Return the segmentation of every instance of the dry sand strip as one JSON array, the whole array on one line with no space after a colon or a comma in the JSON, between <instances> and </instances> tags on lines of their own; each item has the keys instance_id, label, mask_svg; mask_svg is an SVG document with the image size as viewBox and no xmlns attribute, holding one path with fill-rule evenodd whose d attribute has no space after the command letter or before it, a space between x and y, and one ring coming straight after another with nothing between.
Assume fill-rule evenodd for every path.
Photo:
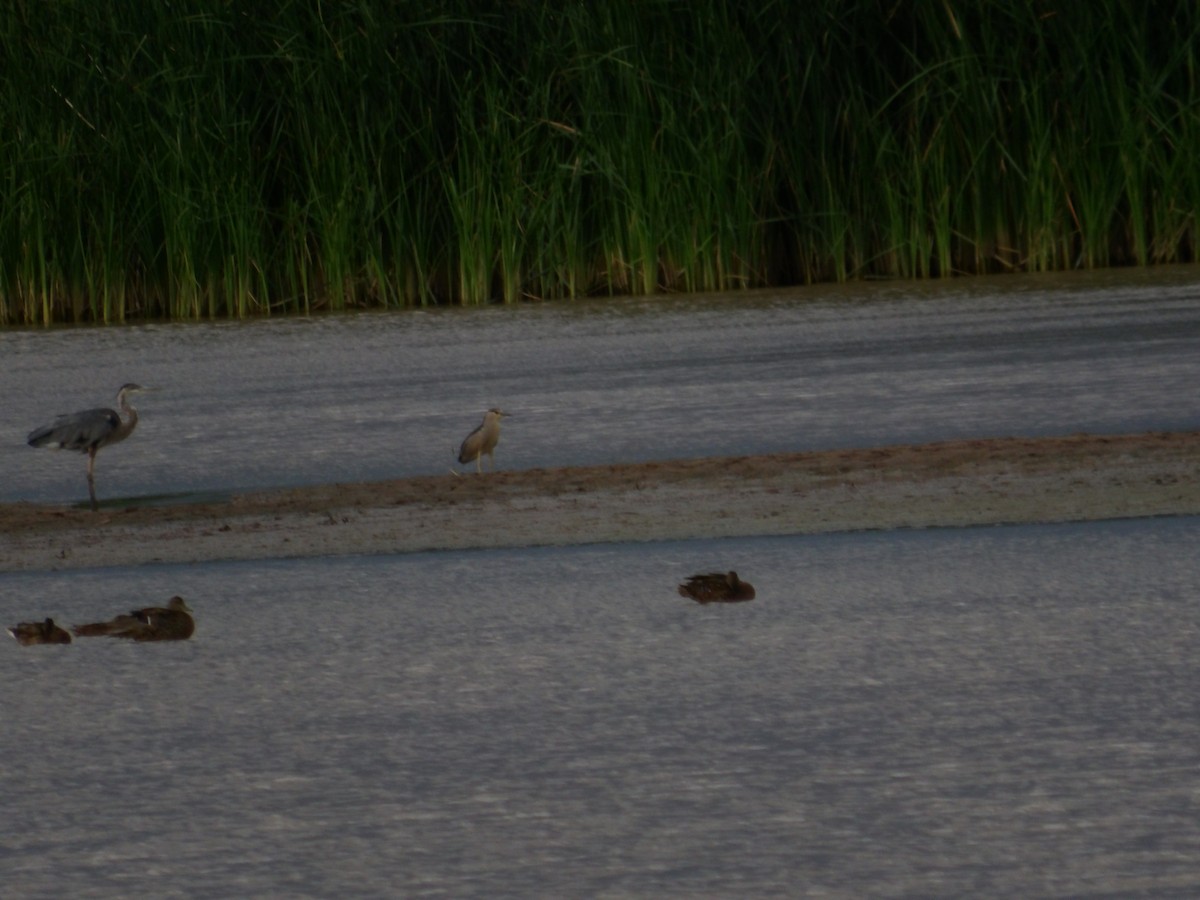
<instances>
[{"instance_id":1,"label":"dry sand strip","mask_svg":"<svg viewBox=\"0 0 1200 900\"><path fill-rule=\"evenodd\" d=\"M833 451L443 476L236 494L226 502L90 511L24 503L0 504L0 571L47 570L85 567L545 545L836 532L860 530L1075 521L1200 513L1200 432L1026 439L1003 438Z\"/></svg>"}]
</instances>

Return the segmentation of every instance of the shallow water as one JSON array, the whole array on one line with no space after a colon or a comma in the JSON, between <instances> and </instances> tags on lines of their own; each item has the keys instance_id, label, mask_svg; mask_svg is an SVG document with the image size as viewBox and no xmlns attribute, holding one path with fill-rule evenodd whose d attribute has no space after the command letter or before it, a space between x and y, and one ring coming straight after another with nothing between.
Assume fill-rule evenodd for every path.
<instances>
[{"instance_id":1,"label":"shallow water","mask_svg":"<svg viewBox=\"0 0 1200 900\"><path fill-rule=\"evenodd\" d=\"M79 623L183 594L197 610L198 634L186 644L151 646L88 638L65 648L0 644L3 897L1037 896L1200 896L1200 518L1175 518L1060 526L947 530L0 574L1 624L48 616ZM1002 435L1197 427L1200 269L1153 272L803 291L730 297L353 316L283 322L0 333L10 438L0 443L1 498L67 502L85 496L82 458L25 448L24 434L48 414L105 401L131 378L162 389L141 399L142 423L127 443L101 452L98 479L102 499L445 472L455 445L489 405L510 408L497 462L510 468ZM672 593L688 573L732 566L758 587L757 601L701 608Z\"/></svg>"},{"instance_id":2,"label":"shallow water","mask_svg":"<svg viewBox=\"0 0 1200 900\"><path fill-rule=\"evenodd\" d=\"M74 623L181 591L197 610L198 634L184 645L133 645L95 637L64 648L0 645L0 675L7 684L0 741L6 826L0 839L7 897L426 896L430 897L693 896L1197 896L1200 880L1200 518L1073 525L862 534L0 575L4 614L34 609ZM700 607L673 594L674 581L717 564L734 566L759 589L750 604Z\"/></svg>"},{"instance_id":3,"label":"shallow water","mask_svg":"<svg viewBox=\"0 0 1200 900\"><path fill-rule=\"evenodd\" d=\"M100 452L96 478L101 499L446 473L461 440L493 405L509 411L496 461L503 469L830 448L967 437L1198 428L1200 419L1194 392L1200 376L1200 268L1182 268L965 281L940 284L858 285L777 292L469 310L418 311L262 322L0 332L8 439L0 442L0 500L69 501L86 499L85 462L78 454L30 449L24 435L58 413L112 403L118 385L130 380L161 389L137 399L142 421L129 441Z\"/></svg>"}]
</instances>

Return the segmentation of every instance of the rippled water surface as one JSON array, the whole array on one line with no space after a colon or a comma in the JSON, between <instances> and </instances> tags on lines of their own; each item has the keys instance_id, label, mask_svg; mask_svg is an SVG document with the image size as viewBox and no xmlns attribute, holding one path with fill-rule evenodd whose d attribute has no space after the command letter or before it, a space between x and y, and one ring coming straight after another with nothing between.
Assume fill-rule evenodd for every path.
<instances>
[{"instance_id":1,"label":"rippled water surface","mask_svg":"<svg viewBox=\"0 0 1200 900\"><path fill-rule=\"evenodd\" d=\"M961 529L16 573L0 573L0 625L48 615L76 624L183 594L197 611L196 637L176 645L135 645L94 637L63 648L0 644L0 770L3 786L2 897L731 897L1200 896L1200 518L1185 517L1059 526ZM107 401L124 380L153 384L136 434L100 455L99 494L115 498L445 472L456 444L492 404L510 409L497 461L510 468L1001 435L1199 427L1200 272L1180 269L1127 274L710 298L358 316L249 324L0 333L8 438L0 442L3 500L72 501L86 496L82 458L24 447L24 434L49 414ZM729 607L698 607L672 590L688 573L732 567L757 586L758 600Z\"/></svg>"},{"instance_id":2,"label":"rippled water surface","mask_svg":"<svg viewBox=\"0 0 1200 900\"><path fill-rule=\"evenodd\" d=\"M142 421L129 441L100 453L97 480L101 499L445 473L462 438L492 405L508 410L497 464L515 468L828 448L963 437L1200 427L1200 268L1084 276L977 279L946 285L859 286L699 298L360 315L272 322L0 333L8 437L0 443L0 500L86 500L83 458L24 446L26 433L58 413L112 403L117 387L130 380L161 389L137 399Z\"/></svg>"},{"instance_id":3,"label":"rippled water surface","mask_svg":"<svg viewBox=\"0 0 1200 900\"><path fill-rule=\"evenodd\" d=\"M1200 888L1200 519L453 553L0 576L5 610L34 607L74 622L179 590L193 602L198 633L185 645L132 645L95 637L64 647L0 647L6 698L0 741L6 826L0 840L7 897L170 896L456 897L671 896L1197 896ZM736 566L759 590L750 604L701 607L672 594L674 580L718 562Z\"/></svg>"}]
</instances>

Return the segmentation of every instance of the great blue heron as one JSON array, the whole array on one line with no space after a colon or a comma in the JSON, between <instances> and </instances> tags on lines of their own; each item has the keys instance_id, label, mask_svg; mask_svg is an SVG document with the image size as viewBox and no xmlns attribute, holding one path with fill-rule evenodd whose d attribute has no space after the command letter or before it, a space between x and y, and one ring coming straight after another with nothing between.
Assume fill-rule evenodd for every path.
<instances>
[{"instance_id":1,"label":"great blue heron","mask_svg":"<svg viewBox=\"0 0 1200 900\"><path fill-rule=\"evenodd\" d=\"M140 641L184 640L192 636L195 626L190 609L182 597L173 596L165 607L151 607L133 610L129 614L118 616L108 621L77 626L73 628L75 636L109 636Z\"/></svg>"},{"instance_id":2,"label":"great blue heron","mask_svg":"<svg viewBox=\"0 0 1200 900\"><path fill-rule=\"evenodd\" d=\"M125 439L132 433L138 422L138 414L127 398L132 394L148 390L139 385L128 382L120 388L116 397L118 406L127 418L123 419L114 409L98 408L58 416L54 422L36 429L29 434L27 439L29 446L73 450L86 453L88 457L87 479L92 510L98 509L95 490L94 471L96 453L101 448Z\"/></svg>"},{"instance_id":3,"label":"great blue heron","mask_svg":"<svg viewBox=\"0 0 1200 900\"><path fill-rule=\"evenodd\" d=\"M462 443L458 457L459 463L464 464L475 461L477 465L477 472L482 473L481 460L483 455L487 453L495 472L494 451L500 436L500 420L509 414L497 408L487 410L480 426L470 433Z\"/></svg>"},{"instance_id":4,"label":"great blue heron","mask_svg":"<svg viewBox=\"0 0 1200 900\"><path fill-rule=\"evenodd\" d=\"M717 602L741 602L755 599L755 591L752 585L747 582L740 580L736 572L730 571L726 573L713 573L694 575L678 587L679 594L702 604Z\"/></svg>"},{"instance_id":5,"label":"great blue heron","mask_svg":"<svg viewBox=\"0 0 1200 900\"><path fill-rule=\"evenodd\" d=\"M40 644L68 644L72 642L71 635L64 629L56 624L52 618L47 617L43 622L20 623L6 629L21 645L26 646Z\"/></svg>"}]
</instances>

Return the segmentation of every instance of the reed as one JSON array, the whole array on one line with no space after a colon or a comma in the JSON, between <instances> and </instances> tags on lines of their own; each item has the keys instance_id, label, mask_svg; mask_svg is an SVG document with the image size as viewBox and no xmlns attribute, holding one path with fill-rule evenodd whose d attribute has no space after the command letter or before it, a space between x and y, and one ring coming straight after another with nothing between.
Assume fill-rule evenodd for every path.
<instances>
[{"instance_id":1,"label":"reed","mask_svg":"<svg viewBox=\"0 0 1200 900\"><path fill-rule=\"evenodd\" d=\"M11 64L0 91L0 323L104 322L258 316L358 308L715 290L859 277L945 277L957 274L1190 261L1196 259L1200 171L1199 9L1194 3L884 4L871 0L731 4L724 0L645 0L636 4L434 3L281 4L269 16L230 3L104 4L65 1L0 7L0 36Z\"/></svg>"}]
</instances>

